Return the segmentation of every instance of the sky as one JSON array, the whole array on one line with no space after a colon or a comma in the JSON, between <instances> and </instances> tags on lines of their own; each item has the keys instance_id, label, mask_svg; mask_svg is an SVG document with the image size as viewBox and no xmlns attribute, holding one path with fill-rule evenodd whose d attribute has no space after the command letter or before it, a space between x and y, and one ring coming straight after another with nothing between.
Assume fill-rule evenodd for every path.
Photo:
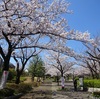
<instances>
[{"instance_id":1,"label":"sky","mask_svg":"<svg viewBox=\"0 0 100 99\"><path fill-rule=\"evenodd\" d=\"M88 30L89 33L91 33L91 37L92 36L98 33L100 36L100 0L68 0L71 4L70 3L69 9L73 10L73 14L70 14L65 17L69 20L68 21L70 28L75 28L73 29L79 30L84 32L84 31Z\"/></svg>"},{"instance_id":2,"label":"sky","mask_svg":"<svg viewBox=\"0 0 100 99\"><path fill-rule=\"evenodd\" d=\"M100 0L68 0L68 2L70 2L69 10L71 10L74 12L71 14L69 14L65 16L68 21L68 22L70 29L74 29L82 32L88 31L90 33L90 37L93 38L96 36L100 36ZM73 41L75 42L70 42L69 41L68 46L70 46L75 50L79 52L79 51L83 49L83 50L85 49L83 45L81 43L77 42Z\"/></svg>"}]
</instances>

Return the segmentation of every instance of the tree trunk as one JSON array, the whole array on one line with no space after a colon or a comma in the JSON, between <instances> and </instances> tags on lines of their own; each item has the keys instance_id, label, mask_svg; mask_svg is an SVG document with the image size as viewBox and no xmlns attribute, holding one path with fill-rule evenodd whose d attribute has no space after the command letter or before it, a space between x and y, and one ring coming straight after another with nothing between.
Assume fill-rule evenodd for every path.
<instances>
[{"instance_id":1,"label":"tree trunk","mask_svg":"<svg viewBox=\"0 0 100 99\"><path fill-rule=\"evenodd\" d=\"M65 80L64 77L61 77L61 85L63 90L65 86L64 84Z\"/></svg>"},{"instance_id":2,"label":"tree trunk","mask_svg":"<svg viewBox=\"0 0 100 99\"><path fill-rule=\"evenodd\" d=\"M95 78L94 75L93 70L89 68L90 70L91 75L93 79Z\"/></svg>"},{"instance_id":3,"label":"tree trunk","mask_svg":"<svg viewBox=\"0 0 100 99\"><path fill-rule=\"evenodd\" d=\"M6 85L7 80L9 72L7 71L3 71L2 77L1 78L0 89L3 89Z\"/></svg>"},{"instance_id":4,"label":"tree trunk","mask_svg":"<svg viewBox=\"0 0 100 99\"><path fill-rule=\"evenodd\" d=\"M65 86L64 84L65 80L63 74L64 76L63 71L62 69L61 74L61 85L63 90Z\"/></svg>"},{"instance_id":5,"label":"tree trunk","mask_svg":"<svg viewBox=\"0 0 100 99\"><path fill-rule=\"evenodd\" d=\"M2 71L3 69L3 72L0 86L2 90L5 86L7 81L7 80L9 72L9 66L12 50L13 52L12 47L12 46L8 39L6 34L4 32L3 34L7 41L9 46L8 49L8 53L6 55L4 51L3 53L3 50L1 46L0 47L0 53L4 61L3 67Z\"/></svg>"},{"instance_id":6,"label":"tree trunk","mask_svg":"<svg viewBox=\"0 0 100 99\"><path fill-rule=\"evenodd\" d=\"M0 84L0 89L3 89L6 85L7 80L9 72L9 59L7 57L4 62L2 72L3 70L1 79Z\"/></svg>"},{"instance_id":7,"label":"tree trunk","mask_svg":"<svg viewBox=\"0 0 100 99\"><path fill-rule=\"evenodd\" d=\"M18 84L20 83L20 80L21 72L17 72L16 79L15 83Z\"/></svg>"},{"instance_id":8,"label":"tree trunk","mask_svg":"<svg viewBox=\"0 0 100 99\"><path fill-rule=\"evenodd\" d=\"M95 74L96 79L99 79L99 75L96 71Z\"/></svg>"},{"instance_id":9,"label":"tree trunk","mask_svg":"<svg viewBox=\"0 0 100 99\"><path fill-rule=\"evenodd\" d=\"M6 60L5 58L3 65L3 69L1 70L5 71L8 71L9 69L9 60L11 60L7 58Z\"/></svg>"}]
</instances>

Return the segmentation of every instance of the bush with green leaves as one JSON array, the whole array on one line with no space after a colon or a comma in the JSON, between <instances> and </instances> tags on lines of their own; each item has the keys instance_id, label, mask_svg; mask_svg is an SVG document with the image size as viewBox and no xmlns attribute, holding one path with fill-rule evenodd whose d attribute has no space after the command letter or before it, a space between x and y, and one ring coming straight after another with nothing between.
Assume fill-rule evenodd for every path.
<instances>
[{"instance_id":1,"label":"bush with green leaves","mask_svg":"<svg viewBox=\"0 0 100 99\"><path fill-rule=\"evenodd\" d=\"M8 83L6 88L0 90L0 99L4 99L4 97L12 96L13 95L21 93L25 93L29 92L32 88L32 84L24 83L16 84L12 83Z\"/></svg>"},{"instance_id":2,"label":"bush with green leaves","mask_svg":"<svg viewBox=\"0 0 100 99\"><path fill-rule=\"evenodd\" d=\"M3 99L5 97L14 95L14 89L10 88L3 88L5 89L1 89L0 92L0 99Z\"/></svg>"},{"instance_id":3,"label":"bush with green leaves","mask_svg":"<svg viewBox=\"0 0 100 99\"><path fill-rule=\"evenodd\" d=\"M88 79L90 80L84 80L84 87L89 87L100 88L100 79L90 79L92 80Z\"/></svg>"},{"instance_id":4,"label":"bush with green leaves","mask_svg":"<svg viewBox=\"0 0 100 99\"><path fill-rule=\"evenodd\" d=\"M20 82L24 82L26 79L26 77L20 77Z\"/></svg>"},{"instance_id":5,"label":"bush with green leaves","mask_svg":"<svg viewBox=\"0 0 100 99\"><path fill-rule=\"evenodd\" d=\"M28 84L24 83L20 83L18 89L17 88L18 93L25 93L32 89L32 85L27 83Z\"/></svg>"},{"instance_id":6,"label":"bush with green leaves","mask_svg":"<svg viewBox=\"0 0 100 99\"><path fill-rule=\"evenodd\" d=\"M14 69L10 69L9 71L8 80L13 80L16 75L16 71Z\"/></svg>"},{"instance_id":7,"label":"bush with green leaves","mask_svg":"<svg viewBox=\"0 0 100 99\"><path fill-rule=\"evenodd\" d=\"M27 83L22 83L18 84L11 83L7 84L7 87L11 88L15 90L15 94L20 93L25 93L31 90L32 88L32 84L30 83L31 84Z\"/></svg>"},{"instance_id":8,"label":"bush with green leaves","mask_svg":"<svg viewBox=\"0 0 100 99\"><path fill-rule=\"evenodd\" d=\"M45 70L46 70L44 66L44 63L42 59L39 55L36 55L36 57L35 55L29 63L29 66L28 71L31 76L32 76L32 80L34 81L34 77L44 77L46 72Z\"/></svg>"},{"instance_id":9,"label":"bush with green leaves","mask_svg":"<svg viewBox=\"0 0 100 99\"><path fill-rule=\"evenodd\" d=\"M97 92L93 92L93 96L96 97L100 97L100 92L99 91Z\"/></svg>"}]
</instances>

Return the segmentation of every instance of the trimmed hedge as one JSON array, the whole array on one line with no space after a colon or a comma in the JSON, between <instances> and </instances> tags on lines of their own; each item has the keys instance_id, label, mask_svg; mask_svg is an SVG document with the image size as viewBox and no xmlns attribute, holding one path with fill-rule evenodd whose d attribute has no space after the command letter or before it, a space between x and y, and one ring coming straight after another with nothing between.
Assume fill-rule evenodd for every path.
<instances>
[{"instance_id":1,"label":"trimmed hedge","mask_svg":"<svg viewBox=\"0 0 100 99\"><path fill-rule=\"evenodd\" d=\"M84 80L84 87L89 87L100 88L100 79L96 80L98 79L93 79L89 80Z\"/></svg>"}]
</instances>

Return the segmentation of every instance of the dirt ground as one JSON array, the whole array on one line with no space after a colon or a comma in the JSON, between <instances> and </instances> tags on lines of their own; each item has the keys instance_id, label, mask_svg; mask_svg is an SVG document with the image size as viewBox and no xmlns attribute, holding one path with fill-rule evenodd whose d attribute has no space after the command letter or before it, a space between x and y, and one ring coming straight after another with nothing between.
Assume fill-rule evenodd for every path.
<instances>
[{"instance_id":1,"label":"dirt ground","mask_svg":"<svg viewBox=\"0 0 100 99\"><path fill-rule=\"evenodd\" d=\"M37 87L33 87L33 90L21 97L20 99L93 99L91 97L91 93L81 91L77 91L77 92L73 90L73 83L71 82L67 82L65 85L65 86L67 90L63 91L59 89L61 89L61 86L57 86L57 83L49 81L48 82L44 82L41 86ZM30 78L27 78L27 82L26 80L25 83L29 83L31 81Z\"/></svg>"}]
</instances>

